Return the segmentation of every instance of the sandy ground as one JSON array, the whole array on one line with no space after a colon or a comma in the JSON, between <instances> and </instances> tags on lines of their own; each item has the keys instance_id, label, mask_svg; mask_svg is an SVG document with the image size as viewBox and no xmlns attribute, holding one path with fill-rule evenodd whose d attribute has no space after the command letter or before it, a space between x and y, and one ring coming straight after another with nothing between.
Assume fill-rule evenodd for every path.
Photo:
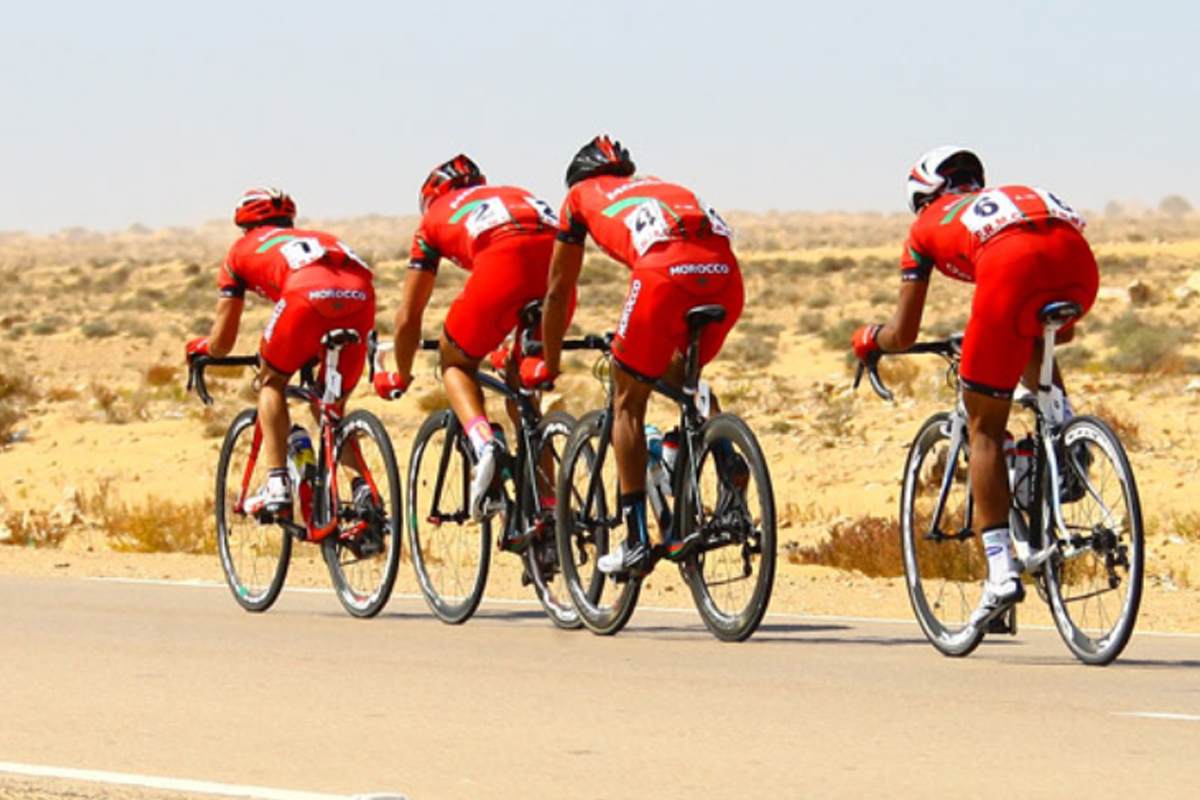
<instances>
[{"instance_id":1,"label":"sandy ground","mask_svg":"<svg viewBox=\"0 0 1200 800\"><path fill-rule=\"evenodd\" d=\"M0 241L0 277L20 285L28 305L0 310L0 377L24 387L7 403L20 411L0 452L0 542L24 526L63 534L59 547L33 548L0 544L0 574L222 581L216 556L116 553L95 523L101 502L152 511L157 504L202 504L211 494L221 432L236 412L253 400L247 376L230 375L213 382L218 405L208 410L183 390L182 344L211 320L215 264L231 233L198 236L195 256L179 256L179 243L164 232L121 241ZM885 405L864 388L852 394L845 345L826 343L827 331L858 322L887 319L895 297L895 272L884 259L898 248L878 241L868 248L805 247L745 252L748 305L723 354L707 373L726 406L751 422L770 461L780 519L779 544L810 547L824 540L835 523L870 515L895 518L900 470L910 439L922 420L950 402L940 362L912 359L889 374L900 399ZM1077 409L1121 422L1139 482L1147 528L1146 593L1138 629L1200 632L1200 507L1193 486L1200 464L1200 393L1190 368L1178 367L1140 375L1116 374L1101 365L1114 346L1099 323L1079 336L1085 358L1068 373ZM1093 319L1114 320L1133 308L1132 279L1147 289L1136 310L1145 319L1190 330L1200 275L1180 266L1199 258L1198 234L1181 243L1158 242L1097 244L1106 272ZM788 563L783 552L772 612L910 618L903 582ZM424 355L414 388L403 400L390 404L358 392L354 401L383 417L405 467L413 433L440 390L432 360ZM586 331L611 329L624 292L622 273L588 262L577 324ZM559 402L576 415L598 405L604 397L585 357L571 356L559 386ZM925 321L953 327L965 317L965 288L938 281ZM385 331L399 297L400 262L376 262L380 325ZM687 605L688 591L672 570L662 570L649 580L649 602ZM516 559L499 555L488 597L530 597L516 582ZM426 332L433 335L462 280L448 267L426 316ZM291 584L328 585L316 548L300 547ZM238 349L252 350L269 308L251 298ZM415 592L415 582L406 565L397 591ZM664 428L670 424L665 408L654 406L650 417ZM1181 360L1200 352L1194 335L1181 349ZM1026 619L1034 622L1045 615L1033 599ZM767 235L753 228L743 243Z\"/></svg>"}]
</instances>

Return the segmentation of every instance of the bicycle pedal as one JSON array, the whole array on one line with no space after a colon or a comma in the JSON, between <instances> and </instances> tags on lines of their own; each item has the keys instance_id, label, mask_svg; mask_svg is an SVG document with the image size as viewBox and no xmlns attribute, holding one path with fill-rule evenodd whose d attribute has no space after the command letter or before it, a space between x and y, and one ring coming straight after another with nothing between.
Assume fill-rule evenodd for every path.
<instances>
[{"instance_id":1,"label":"bicycle pedal","mask_svg":"<svg viewBox=\"0 0 1200 800\"><path fill-rule=\"evenodd\" d=\"M1015 636L1017 632L1016 610L1015 606L1011 606L999 614L988 621L985 630L986 634L998 634Z\"/></svg>"}]
</instances>

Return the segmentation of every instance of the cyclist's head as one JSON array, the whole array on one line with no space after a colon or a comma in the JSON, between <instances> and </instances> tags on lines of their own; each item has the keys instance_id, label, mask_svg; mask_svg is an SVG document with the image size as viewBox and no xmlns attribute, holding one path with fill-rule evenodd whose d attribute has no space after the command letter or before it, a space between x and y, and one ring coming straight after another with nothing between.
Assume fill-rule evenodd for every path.
<instances>
[{"instance_id":1,"label":"cyclist's head","mask_svg":"<svg viewBox=\"0 0 1200 800\"><path fill-rule=\"evenodd\" d=\"M438 198L451 190L485 184L487 180L476 164L466 155L460 154L432 170L421 187L419 195L420 212L425 213Z\"/></svg>"},{"instance_id":2,"label":"cyclist's head","mask_svg":"<svg viewBox=\"0 0 1200 800\"><path fill-rule=\"evenodd\" d=\"M293 227L296 211L296 205L292 198L284 192L275 188L266 187L246 190L235 208L234 220L237 225L245 230L264 225L272 225L280 227Z\"/></svg>"},{"instance_id":3,"label":"cyclist's head","mask_svg":"<svg viewBox=\"0 0 1200 800\"><path fill-rule=\"evenodd\" d=\"M908 174L907 191L910 210L917 213L926 205L945 192L970 191L981 189L985 186L985 173L981 159L973 152L965 148L956 146L940 146L924 154Z\"/></svg>"},{"instance_id":4,"label":"cyclist's head","mask_svg":"<svg viewBox=\"0 0 1200 800\"><path fill-rule=\"evenodd\" d=\"M582 180L602 175L614 175L624 177L633 175L636 168L628 150L617 141L611 140L606 134L596 137L581 148L571 161L566 174L566 185L569 189Z\"/></svg>"}]
</instances>

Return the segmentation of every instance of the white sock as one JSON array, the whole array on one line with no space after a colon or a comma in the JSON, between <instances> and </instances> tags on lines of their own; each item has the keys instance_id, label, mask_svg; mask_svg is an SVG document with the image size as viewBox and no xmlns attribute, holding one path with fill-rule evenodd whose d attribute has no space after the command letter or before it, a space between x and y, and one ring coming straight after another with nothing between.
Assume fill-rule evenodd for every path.
<instances>
[{"instance_id":1,"label":"white sock","mask_svg":"<svg viewBox=\"0 0 1200 800\"><path fill-rule=\"evenodd\" d=\"M1012 552L1012 546L1010 529L1006 526L987 529L982 533L982 540L988 562L988 572L990 581L998 584L1016 576L1016 572Z\"/></svg>"}]
</instances>

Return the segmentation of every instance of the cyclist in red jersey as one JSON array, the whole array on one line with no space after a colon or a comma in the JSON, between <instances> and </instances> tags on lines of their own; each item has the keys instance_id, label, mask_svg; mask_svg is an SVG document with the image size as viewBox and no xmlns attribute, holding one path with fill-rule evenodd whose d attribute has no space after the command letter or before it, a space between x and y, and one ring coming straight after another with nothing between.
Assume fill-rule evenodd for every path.
<instances>
[{"instance_id":1,"label":"cyclist in red jersey","mask_svg":"<svg viewBox=\"0 0 1200 800\"><path fill-rule=\"evenodd\" d=\"M247 289L275 302L275 309L263 332L259 350L261 364L258 409L263 438L262 454L269 472L264 488L245 502L250 514L290 515L293 497L286 465L286 450L290 419L284 392L292 374L323 353L322 335L338 327L357 330L361 342L344 347L338 360L342 381L342 407L361 376L365 362L367 334L374 327L375 303L372 270L350 248L328 233L294 229L296 206L291 197L276 188L247 190L234 211L234 220L244 233L231 247L218 277L219 297L210 334L190 341L185 349L189 358L201 354L221 357L231 352L236 342Z\"/></svg>"},{"instance_id":2,"label":"cyclist in red jersey","mask_svg":"<svg viewBox=\"0 0 1200 800\"><path fill-rule=\"evenodd\" d=\"M461 154L432 170L420 191L421 223L413 238L409 264L395 326L395 372L382 372L375 375L375 388L382 398L398 398L411 384L413 359L421 339L423 314L432 294L440 261L445 257L470 273L462 291L452 303L443 327L439 349L443 380L450 404L474 447L476 458L471 487L471 510L476 519L484 517L497 463L504 455L503 444L495 438L476 376L482 358L499 346L517 324L519 312L526 304L544 297L557 220L552 208L527 190L513 186L490 186L476 164L467 156ZM507 549L520 549L521 542L507 541L501 544ZM509 380L516 385L516 367L510 365Z\"/></svg>"},{"instance_id":3,"label":"cyclist in red jersey","mask_svg":"<svg viewBox=\"0 0 1200 800\"><path fill-rule=\"evenodd\" d=\"M1099 279L1095 257L1083 235L1084 219L1048 190L1020 185L986 188L983 164L977 155L961 147L939 147L924 155L911 172L908 181L909 207L917 214L903 252L898 306L889 323L860 327L852 341L856 355L864 360L878 350L902 350L915 343L933 268L957 280L976 283L970 316L964 334L960 374L969 421L970 451L969 464L978 524L988 561L988 579L983 597L972 618L976 624L985 623L1025 596L1013 554L1008 519L1010 492L1003 450L1012 396L1019 382L1036 388L1042 352L1037 312L1050 301L1067 300L1079 303L1086 314L1097 294ZM1055 383L1068 417L1071 409L1056 368ZM1069 342L1074 332L1072 324L1061 330L1055 341Z\"/></svg>"},{"instance_id":4,"label":"cyclist in red jersey","mask_svg":"<svg viewBox=\"0 0 1200 800\"><path fill-rule=\"evenodd\" d=\"M544 359L530 359L522 364L522 379L528 384L549 384L559 373L562 340L568 324L566 312L583 263L585 239L589 235L609 256L631 269L630 285L612 345L615 387L613 441L621 490L621 513L626 525L626 540L597 563L603 572L644 574L652 568L654 556L646 526L646 486L647 450L644 429L646 406L655 380L662 378L679 385L683 375L682 352L688 347L687 310L701 304L721 304L728 311L724 321L705 326L700 345L700 362L705 365L717 355L743 307L743 286L739 265L731 246L731 231L714 209L684 187L654 178L635 176L635 164L621 144L601 135L584 146L569 165L566 177L568 192L561 211L543 320L545 338ZM664 555L674 560L685 557L693 541L670 541Z\"/></svg>"}]
</instances>

